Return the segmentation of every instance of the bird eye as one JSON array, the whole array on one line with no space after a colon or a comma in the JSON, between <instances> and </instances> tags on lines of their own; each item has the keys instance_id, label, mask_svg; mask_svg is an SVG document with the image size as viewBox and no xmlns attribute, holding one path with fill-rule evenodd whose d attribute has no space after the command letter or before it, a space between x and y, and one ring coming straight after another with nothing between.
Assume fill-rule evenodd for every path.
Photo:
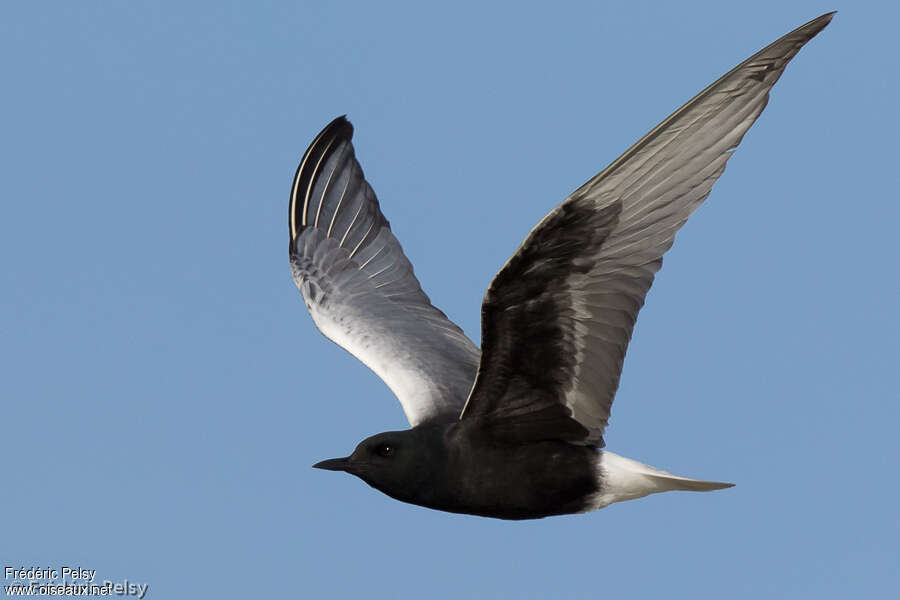
<instances>
[{"instance_id":1,"label":"bird eye","mask_svg":"<svg viewBox=\"0 0 900 600\"><path fill-rule=\"evenodd\" d=\"M394 447L388 444L382 444L376 447L376 452L379 456L386 457L391 456L394 452Z\"/></svg>"}]
</instances>

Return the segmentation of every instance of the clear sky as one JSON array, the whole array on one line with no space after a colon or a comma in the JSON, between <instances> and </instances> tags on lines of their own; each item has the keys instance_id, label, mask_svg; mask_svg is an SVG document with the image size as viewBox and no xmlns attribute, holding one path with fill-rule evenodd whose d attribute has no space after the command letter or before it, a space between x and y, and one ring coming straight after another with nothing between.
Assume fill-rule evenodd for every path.
<instances>
[{"instance_id":1,"label":"clear sky","mask_svg":"<svg viewBox=\"0 0 900 600\"><path fill-rule=\"evenodd\" d=\"M150 584L148 598L886 598L900 586L898 451L900 330L898 50L896 2L686 2L485 3L285 2L17 2L0 8L2 95L0 282L2 566L82 566L103 579ZM345 112L355 125L357 155L429 296L477 342L481 298L493 275L542 216L688 98L743 59L795 27L833 8L840 13L793 61L707 202L680 233L640 316L606 438L611 450L686 476L737 482L734 489L706 494L666 493L584 515L515 523L443 513L395 502L348 475L310 469L317 460L344 455L369 434L408 426L399 405L378 378L316 331L288 274L286 217L290 181L305 146L327 121Z\"/></svg>"}]
</instances>

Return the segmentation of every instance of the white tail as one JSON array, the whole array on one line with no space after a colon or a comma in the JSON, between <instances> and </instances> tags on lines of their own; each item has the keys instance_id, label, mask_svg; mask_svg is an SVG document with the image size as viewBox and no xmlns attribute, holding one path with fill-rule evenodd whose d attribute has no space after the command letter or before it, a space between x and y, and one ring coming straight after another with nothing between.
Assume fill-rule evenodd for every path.
<instances>
[{"instance_id":1,"label":"white tail","mask_svg":"<svg viewBox=\"0 0 900 600\"><path fill-rule=\"evenodd\" d=\"M601 488L592 500L587 510L595 510L616 502L644 497L653 493L678 490L691 491L708 491L732 487L732 483L697 480L675 475L607 451L599 451L597 464L599 481Z\"/></svg>"}]
</instances>

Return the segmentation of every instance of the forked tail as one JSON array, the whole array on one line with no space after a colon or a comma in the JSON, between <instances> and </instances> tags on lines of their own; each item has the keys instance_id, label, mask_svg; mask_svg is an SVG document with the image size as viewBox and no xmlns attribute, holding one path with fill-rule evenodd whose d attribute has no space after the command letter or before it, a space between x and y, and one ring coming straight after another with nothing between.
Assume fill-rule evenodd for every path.
<instances>
[{"instance_id":1,"label":"forked tail","mask_svg":"<svg viewBox=\"0 0 900 600\"><path fill-rule=\"evenodd\" d=\"M643 497L653 493L669 491L709 491L733 487L732 483L699 480L678 476L625 457L603 450L598 453L598 474L600 490L592 500L588 510L603 508L611 503Z\"/></svg>"}]
</instances>

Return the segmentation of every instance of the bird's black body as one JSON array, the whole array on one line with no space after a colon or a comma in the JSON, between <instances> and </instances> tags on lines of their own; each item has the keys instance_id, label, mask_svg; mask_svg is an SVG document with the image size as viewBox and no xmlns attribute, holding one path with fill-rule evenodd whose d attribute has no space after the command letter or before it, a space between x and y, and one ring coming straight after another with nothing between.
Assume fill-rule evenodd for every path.
<instances>
[{"instance_id":1,"label":"bird's black body","mask_svg":"<svg viewBox=\"0 0 900 600\"><path fill-rule=\"evenodd\" d=\"M584 511L590 509L590 498L599 491L597 472L598 450L593 447L552 440L526 443L499 440L476 424L464 421L455 423L428 423L403 431L382 433L363 441L349 458L319 463L318 467L346 471L358 476L371 486L398 500L445 511L506 519L529 519ZM387 446L390 452L381 452Z\"/></svg>"}]
</instances>

